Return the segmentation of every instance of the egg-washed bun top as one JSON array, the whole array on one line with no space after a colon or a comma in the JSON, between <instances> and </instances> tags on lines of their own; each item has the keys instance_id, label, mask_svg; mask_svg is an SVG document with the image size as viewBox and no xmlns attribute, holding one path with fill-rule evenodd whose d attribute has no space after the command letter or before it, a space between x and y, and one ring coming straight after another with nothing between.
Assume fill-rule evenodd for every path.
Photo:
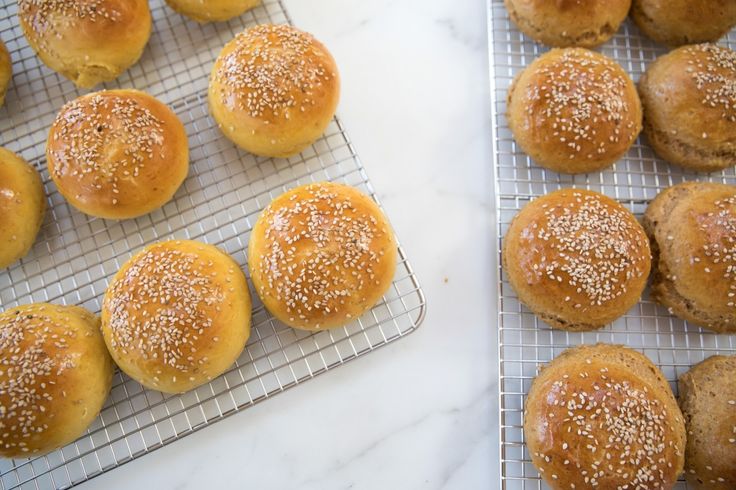
<instances>
[{"instance_id":1,"label":"egg-washed bun top","mask_svg":"<svg viewBox=\"0 0 736 490\"><path fill-rule=\"evenodd\" d=\"M279 121L291 121L295 125L308 118L311 111L321 111L326 99L332 98L339 81L334 60L324 46L311 35L288 25L274 25L266 24L253 27L239 34L222 52L213 71L213 81L217 83L222 93L224 102L230 110L244 113L267 124Z\"/></svg>"},{"instance_id":2,"label":"egg-washed bun top","mask_svg":"<svg viewBox=\"0 0 736 490\"><path fill-rule=\"evenodd\" d=\"M641 105L635 86L629 77L616 62L596 52L580 48L554 49L538 58L520 74L509 93L509 122L519 145L534 159L544 166L554 170L569 173L587 172L603 168L613 163L625 153L641 131L642 119Z\"/></svg>"},{"instance_id":3,"label":"egg-washed bun top","mask_svg":"<svg viewBox=\"0 0 736 490\"><path fill-rule=\"evenodd\" d=\"M12 77L12 61L8 51L4 43L0 39L0 107L4 104L6 93Z\"/></svg>"},{"instance_id":4,"label":"egg-washed bun top","mask_svg":"<svg viewBox=\"0 0 736 490\"><path fill-rule=\"evenodd\" d=\"M150 212L170 200L187 175L189 165L187 136L183 125L174 113L164 104L146 93L133 90L111 90L88 94L67 103L60 111L50 130L47 145L47 158L51 176L62 194L73 206L90 215L113 219L131 218Z\"/></svg>"},{"instance_id":5,"label":"egg-washed bun top","mask_svg":"<svg viewBox=\"0 0 736 490\"><path fill-rule=\"evenodd\" d=\"M126 262L113 279L105 294L102 312L103 335L113 357L123 371L149 388L174 393L187 391L219 375L235 361L243 349L250 332L251 303L245 276L235 261L228 255L211 245L189 240L173 240L150 245Z\"/></svg>"},{"instance_id":6,"label":"egg-washed bun top","mask_svg":"<svg viewBox=\"0 0 736 490\"><path fill-rule=\"evenodd\" d=\"M147 0L18 0L18 14L20 23L29 43L47 65L71 80L80 87L90 88L103 81L110 81L138 60L149 39L151 30L151 15Z\"/></svg>"},{"instance_id":7,"label":"egg-washed bun top","mask_svg":"<svg viewBox=\"0 0 736 490\"><path fill-rule=\"evenodd\" d=\"M341 326L358 317L375 304L387 290L393 280L397 257L397 246L392 229L379 207L371 198L352 187L336 183L322 182L298 187L276 198L264 211L255 226L249 244L249 265L256 290L268 309L281 321L291 326L311 330Z\"/></svg>"},{"instance_id":8,"label":"egg-washed bun top","mask_svg":"<svg viewBox=\"0 0 736 490\"><path fill-rule=\"evenodd\" d=\"M658 369L642 354L621 346L599 344L568 349L550 363L533 382L525 407L524 434L532 460L546 482L554 489L587 489L591 488L644 490L672 488L684 467L685 433L683 418L668 384Z\"/></svg>"},{"instance_id":9,"label":"egg-washed bun top","mask_svg":"<svg viewBox=\"0 0 736 490\"><path fill-rule=\"evenodd\" d=\"M11 308L0 314L0 456L12 458L27 457L47 452L71 442L80 435L99 412L109 392L113 373L113 366L99 331L99 318L82 308L58 306L49 304L32 304Z\"/></svg>"},{"instance_id":10,"label":"egg-washed bun top","mask_svg":"<svg viewBox=\"0 0 736 490\"><path fill-rule=\"evenodd\" d=\"M511 282L522 301L554 326L577 330L582 330L600 327L622 315L637 302L646 284L651 264L651 256L647 236L633 214L616 201L596 192L579 189L564 189L543 196L531 202L515 218L506 236L504 246L504 259Z\"/></svg>"}]
</instances>

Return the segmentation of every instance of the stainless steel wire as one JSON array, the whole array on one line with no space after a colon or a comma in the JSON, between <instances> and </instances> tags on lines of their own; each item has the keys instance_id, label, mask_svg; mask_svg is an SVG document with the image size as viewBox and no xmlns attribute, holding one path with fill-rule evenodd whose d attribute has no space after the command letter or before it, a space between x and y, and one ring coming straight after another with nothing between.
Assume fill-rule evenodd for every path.
<instances>
[{"instance_id":1,"label":"stainless steel wire","mask_svg":"<svg viewBox=\"0 0 736 490\"><path fill-rule=\"evenodd\" d=\"M285 190L310 181L331 180L353 185L376 198L371 184L341 122L336 118L321 139L300 155L286 160L255 157L238 149L224 138L208 114L206 92L209 69L222 46L246 27L261 23L291 23L288 14L280 0L265 0L261 6L227 23L200 25L171 12L162 0L151 1L154 24L152 38L140 62L104 88L130 87L145 90L171 106L184 123L190 139L191 173L173 200L159 210L141 218L119 222L94 219L70 208L50 181L44 158L46 133L61 105L81 94L72 84L46 68L27 44L17 23L16 2L7 0L0 7L0 36L10 50L15 72L5 105L0 111L0 144L22 155L41 172L50 207L35 246L27 257L0 273L0 304L3 309L30 302L49 302L81 305L97 313L108 280L140 247L165 238L190 238L214 244L229 252L245 270L245 251L251 228L263 207ZM226 374L187 394L171 396L144 389L136 382L117 372L111 394L100 415L78 441L46 456L22 460L0 460L0 489L68 488L121 465L396 340L414 331L424 318L425 298L402 248L394 283L381 302L363 317L343 328L312 334L288 328L271 317L254 295L253 329L247 347L235 365Z\"/></svg>"},{"instance_id":2,"label":"stainless steel wire","mask_svg":"<svg viewBox=\"0 0 736 490\"><path fill-rule=\"evenodd\" d=\"M489 44L495 183L494 189L497 214L496 264L498 276L498 329L501 480L503 489L524 490L547 488L532 464L524 442L522 427L525 396L539 366L548 362L570 346L600 342L623 344L641 351L660 367L676 392L676 379L693 365L713 354L736 354L736 336L720 335L692 326L670 315L666 309L653 303L646 292L641 302L622 318L600 331L580 333L553 330L520 304L505 275L500 258L502 239L516 213L533 198L561 188L574 187L595 190L616 198L639 217L659 191L678 182L697 180L736 184L736 172L732 169L711 175L690 173L669 165L657 157L641 137L623 159L611 169L586 175L560 175L537 166L516 145L505 119L507 90L516 75L547 48L523 35L510 21L502 0L488 0ZM628 19L613 39L601 47L600 51L617 60L636 82L650 62L668 51L644 37ZM721 42L736 49L736 32L732 32ZM681 490L687 488L684 480L676 487Z\"/></svg>"}]
</instances>

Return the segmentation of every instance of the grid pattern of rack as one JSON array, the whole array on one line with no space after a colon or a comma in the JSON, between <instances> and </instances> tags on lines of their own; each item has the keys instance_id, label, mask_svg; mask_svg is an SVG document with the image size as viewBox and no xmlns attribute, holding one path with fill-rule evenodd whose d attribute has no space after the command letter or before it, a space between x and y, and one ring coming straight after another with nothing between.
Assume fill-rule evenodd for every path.
<instances>
[{"instance_id":1,"label":"grid pattern of rack","mask_svg":"<svg viewBox=\"0 0 736 490\"><path fill-rule=\"evenodd\" d=\"M498 280L499 404L500 457L502 489L522 490L547 488L532 465L524 440L522 428L525 397L539 366L548 362L570 346L600 342L623 344L641 351L660 367L675 390L677 377L702 360L714 354L736 354L736 336L718 335L692 326L668 314L666 309L653 303L646 292L642 301L622 318L600 331L576 333L553 330L520 304L502 268L500 254L502 239L516 213L533 198L561 188L574 187L595 190L616 198L639 217L660 190L683 181L698 180L736 184L736 172L732 169L712 175L693 174L671 166L657 158L644 141L638 140L626 156L611 169L599 173L573 176L557 174L537 166L516 145L505 119L507 90L516 74L547 49L523 35L510 21L502 0L488 0L492 116L497 224L496 252ZM644 37L628 19L615 37L601 48L601 52L616 59L636 82L650 62L667 50ZM736 48L736 31L722 41L727 47ZM683 480L676 487L681 490L688 487Z\"/></svg>"},{"instance_id":2,"label":"grid pattern of rack","mask_svg":"<svg viewBox=\"0 0 736 490\"><path fill-rule=\"evenodd\" d=\"M226 140L208 115L206 92L208 72L220 48L245 27L263 23L287 23L291 22L280 0L265 0L261 6L227 23L199 25L171 12L161 0L151 1L154 23L153 36L140 62L104 88L133 87L149 92L171 106L184 123L190 138L191 173L173 200L159 210L139 219L115 222L91 218L71 209L50 181L43 156L46 132L61 105L83 93L42 65L25 40L16 20L16 2L5 2L0 8L0 36L12 54L15 74L5 107L0 110L0 144L22 155L41 172L51 208L34 247L28 256L0 274L0 305L4 308L31 302L77 304L97 312L109 277L139 248L163 238L191 238L220 246L245 268L245 251L251 228L263 207L285 190L310 181L330 180L350 184L376 197L356 153L337 117L322 138L300 155L287 160L258 158L239 150ZM99 417L78 441L48 455L27 460L0 460L0 489L22 488L26 489L67 488L112 469L413 332L424 318L425 298L402 248L393 285L378 305L360 319L343 328L312 334L291 329L272 319L252 290L254 305L251 339L237 363L226 374L191 392L173 396L143 389L138 383L117 372L111 393Z\"/></svg>"}]
</instances>

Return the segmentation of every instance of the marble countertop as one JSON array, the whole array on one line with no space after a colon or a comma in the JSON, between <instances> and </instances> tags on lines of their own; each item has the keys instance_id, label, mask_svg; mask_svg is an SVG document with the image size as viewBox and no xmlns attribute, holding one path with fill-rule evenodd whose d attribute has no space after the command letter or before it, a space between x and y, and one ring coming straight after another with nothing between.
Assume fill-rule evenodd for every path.
<instances>
[{"instance_id":1,"label":"marble countertop","mask_svg":"<svg viewBox=\"0 0 736 490\"><path fill-rule=\"evenodd\" d=\"M84 484L80 488L126 489L130 488L181 489L224 488L281 489L461 489L492 488L498 485L495 319L493 235L494 224L485 1L479 0L286 0L295 24L322 39L337 59L344 83L339 112L424 288L429 306L426 320L416 333Z\"/></svg>"}]
</instances>

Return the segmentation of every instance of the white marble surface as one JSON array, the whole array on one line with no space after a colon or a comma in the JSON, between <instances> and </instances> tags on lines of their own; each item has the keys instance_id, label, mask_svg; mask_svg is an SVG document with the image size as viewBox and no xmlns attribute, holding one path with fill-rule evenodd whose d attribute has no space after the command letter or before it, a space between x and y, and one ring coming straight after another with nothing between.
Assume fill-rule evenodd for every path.
<instances>
[{"instance_id":1,"label":"white marble surface","mask_svg":"<svg viewBox=\"0 0 736 490\"><path fill-rule=\"evenodd\" d=\"M476 489L498 487L495 337L496 333L492 234L493 230L492 179L485 3L481 0L291 0L286 2L297 25L319 37L335 54L343 79L343 95L339 112L424 287L428 301L428 316L420 329L408 337L82 485L82 489L176 488L327 489Z\"/></svg>"}]
</instances>

